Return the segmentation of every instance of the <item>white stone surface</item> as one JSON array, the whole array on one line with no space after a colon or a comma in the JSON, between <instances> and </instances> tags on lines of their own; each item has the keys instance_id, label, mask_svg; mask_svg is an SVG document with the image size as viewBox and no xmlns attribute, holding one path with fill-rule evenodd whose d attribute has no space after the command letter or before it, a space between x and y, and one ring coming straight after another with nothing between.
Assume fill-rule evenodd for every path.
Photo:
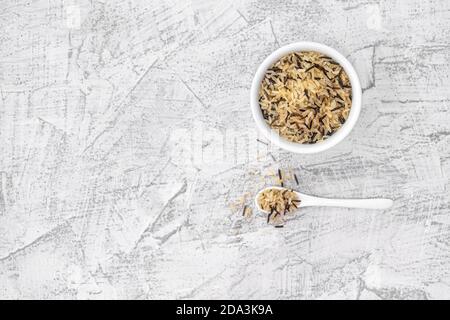
<instances>
[{"instance_id":1,"label":"white stone surface","mask_svg":"<svg viewBox=\"0 0 450 320\"><path fill-rule=\"evenodd\" d=\"M261 299L427 299L450 298L450 205L449 200L450 144L450 1L274 1L119 1L3 0L0 5L0 297L14 299L116 299L206 298ZM258 143L248 99L251 78L261 60L278 46L301 40L317 41L335 47L354 62L364 88L362 114L351 136L332 150L316 155L293 155ZM391 197L396 200L392 210L383 211L319 208L304 209L281 230L267 225L262 215L246 220L229 206L248 192L248 205L252 194L271 179L261 177L279 168L296 172L303 192L330 197Z\"/></svg>"}]
</instances>

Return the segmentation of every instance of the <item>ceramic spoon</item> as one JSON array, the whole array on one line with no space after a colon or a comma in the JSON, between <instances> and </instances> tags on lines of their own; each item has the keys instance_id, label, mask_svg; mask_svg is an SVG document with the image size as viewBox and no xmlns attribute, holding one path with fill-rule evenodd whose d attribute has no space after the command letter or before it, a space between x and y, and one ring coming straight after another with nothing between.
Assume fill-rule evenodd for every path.
<instances>
[{"instance_id":1,"label":"ceramic spoon","mask_svg":"<svg viewBox=\"0 0 450 320\"><path fill-rule=\"evenodd\" d=\"M301 202L298 206L299 208L303 207L316 206L341 207L352 208L375 209L381 210L390 208L393 204L393 200L389 199L380 198L376 199L334 199L317 197L309 195L294 191ZM263 212L267 212L262 209L259 205L258 200L259 194L264 191L269 189L290 190L286 188L280 187L268 187L263 189L256 195L255 200L256 208Z\"/></svg>"}]
</instances>

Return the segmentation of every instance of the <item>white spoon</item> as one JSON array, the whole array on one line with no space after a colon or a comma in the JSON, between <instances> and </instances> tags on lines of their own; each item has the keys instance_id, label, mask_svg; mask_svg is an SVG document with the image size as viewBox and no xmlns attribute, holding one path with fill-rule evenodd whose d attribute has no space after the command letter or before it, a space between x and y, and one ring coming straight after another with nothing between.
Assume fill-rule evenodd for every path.
<instances>
[{"instance_id":1,"label":"white spoon","mask_svg":"<svg viewBox=\"0 0 450 320\"><path fill-rule=\"evenodd\" d=\"M318 206L339 207L354 208L373 209L377 209L381 210L390 208L393 204L393 200L389 199L380 198L376 199L334 199L317 197L309 195L294 191L300 201L299 207ZM291 190L291 189L280 187L268 187L263 189L256 195L255 200L256 208L261 211L267 213L269 212L265 211L259 206L258 199L260 193L268 189Z\"/></svg>"}]
</instances>

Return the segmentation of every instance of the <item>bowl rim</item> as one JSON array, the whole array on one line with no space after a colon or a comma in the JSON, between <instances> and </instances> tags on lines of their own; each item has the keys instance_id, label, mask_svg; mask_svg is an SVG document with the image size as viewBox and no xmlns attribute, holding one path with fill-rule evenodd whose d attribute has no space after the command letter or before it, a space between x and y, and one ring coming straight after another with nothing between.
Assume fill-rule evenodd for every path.
<instances>
[{"instance_id":1,"label":"bowl rim","mask_svg":"<svg viewBox=\"0 0 450 320\"><path fill-rule=\"evenodd\" d=\"M340 142L348 135L355 125L360 114L362 93L359 78L354 68L347 58L335 49L321 43L306 41L302 41L286 45L279 48L266 57L264 61L259 66L253 79L250 94L250 103L253 117L260 132L270 141L281 148L296 153L310 154L324 151L336 145ZM317 51L332 58L343 67L349 77L352 88L352 102L348 118L344 123L333 135L322 141L314 144L302 144L290 141L279 135L276 131L272 130L263 117L259 104L259 88L262 81L268 68L282 57L292 52L297 52L300 51Z\"/></svg>"}]
</instances>

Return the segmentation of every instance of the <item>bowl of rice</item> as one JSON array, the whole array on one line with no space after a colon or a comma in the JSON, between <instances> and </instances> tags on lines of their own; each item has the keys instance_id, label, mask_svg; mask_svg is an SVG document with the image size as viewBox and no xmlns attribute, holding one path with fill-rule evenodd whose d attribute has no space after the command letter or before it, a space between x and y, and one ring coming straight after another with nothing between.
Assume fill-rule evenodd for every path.
<instances>
[{"instance_id":1,"label":"bowl of rice","mask_svg":"<svg viewBox=\"0 0 450 320\"><path fill-rule=\"evenodd\" d=\"M311 42L298 42L280 48L267 57L258 68L252 83L251 92L251 109L258 128L265 137L278 146L286 150L297 153L317 153L333 147L345 138L353 128L358 118L361 107L361 86L356 72L351 64L344 56L334 49L323 44Z\"/></svg>"}]
</instances>

